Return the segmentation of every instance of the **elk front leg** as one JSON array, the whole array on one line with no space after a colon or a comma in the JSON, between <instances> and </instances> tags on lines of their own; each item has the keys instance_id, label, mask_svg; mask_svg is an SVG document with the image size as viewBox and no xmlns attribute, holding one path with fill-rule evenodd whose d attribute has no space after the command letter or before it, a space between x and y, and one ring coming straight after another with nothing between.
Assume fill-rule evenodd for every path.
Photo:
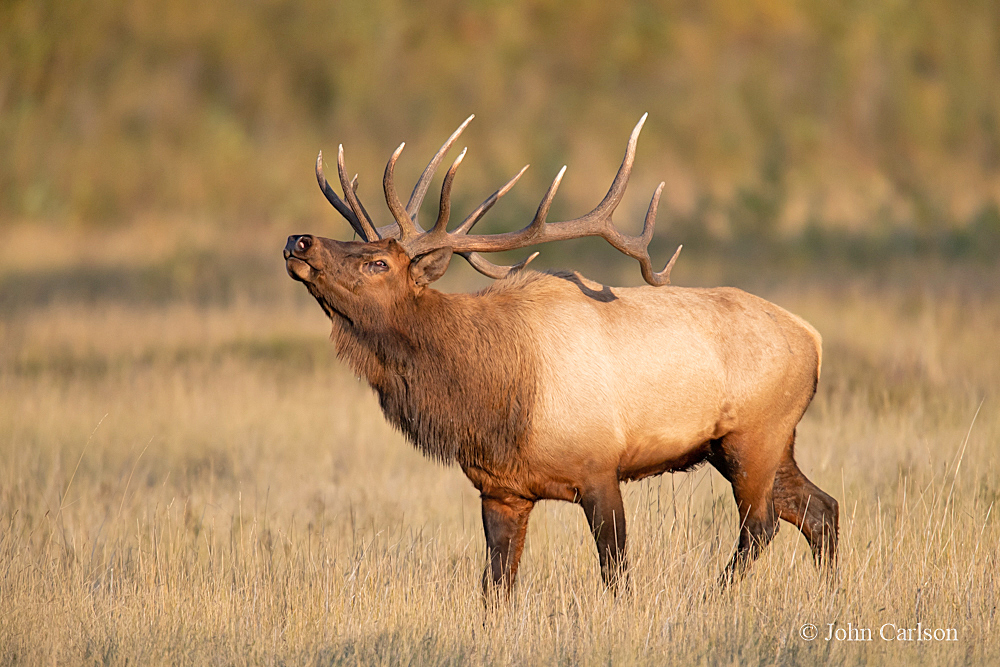
<instances>
[{"instance_id":1,"label":"elk front leg","mask_svg":"<svg viewBox=\"0 0 1000 667\"><path fill-rule=\"evenodd\" d=\"M529 515L535 502L522 498L513 496L495 497L482 495L482 517L487 546L487 564L483 574L483 584L484 600L489 604L502 591L504 596L508 596L516 575L519 562L523 549Z\"/></svg>"},{"instance_id":2,"label":"elk front leg","mask_svg":"<svg viewBox=\"0 0 1000 667\"><path fill-rule=\"evenodd\" d=\"M580 501L595 539L600 562L602 578L605 584L616 593L626 590L628 586L628 580L626 550L626 527L624 511L618 480L613 479L602 485L582 491Z\"/></svg>"}]
</instances>

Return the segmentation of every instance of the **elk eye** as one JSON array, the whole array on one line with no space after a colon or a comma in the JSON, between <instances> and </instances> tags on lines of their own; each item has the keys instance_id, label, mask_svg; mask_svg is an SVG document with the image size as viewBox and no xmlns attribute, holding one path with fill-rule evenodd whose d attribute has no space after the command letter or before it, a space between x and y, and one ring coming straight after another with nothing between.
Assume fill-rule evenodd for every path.
<instances>
[{"instance_id":1,"label":"elk eye","mask_svg":"<svg viewBox=\"0 0 1000 667\"><path fill-rule=\"evenodd\" d=\"M370 262L366 263L364 267L367 272L375 274L385 272L389 270L387 263L383 260L375 260Z\"/></svg>"}]
</instances>

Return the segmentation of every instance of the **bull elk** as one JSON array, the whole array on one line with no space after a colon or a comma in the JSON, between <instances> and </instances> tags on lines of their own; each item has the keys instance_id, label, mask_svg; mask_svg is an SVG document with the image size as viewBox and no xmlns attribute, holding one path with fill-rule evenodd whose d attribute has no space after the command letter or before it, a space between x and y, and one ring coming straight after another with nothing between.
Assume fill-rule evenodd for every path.
<instances>
[{"instance_id":1,"label":"bull elk","mask_svg":"<svg viewBox=\"0 0 1000 667\"><path fill-rule=\"evenodd\" d=\"M431 159L404 207L394 185L393 170L404 145L395 150L384 171L384 194L394 222L377 228L357 196L357 180L347 178L342 145L336 161L343 199L327 184L319 153L315 173L322 191L362 240L344 242L308 235L290 235L284 250L287 272L313 295L331 321L337 354L374 388L386 418L423 453L442 462L458 464L480 493L488 560L483 576L484 595L509 591L518 568L530 512L538 500L555 499L581 504L595 539L603 581L615 591L627 584L625 518L620 483L710 463L731 483L740 518L738 546L723 574L724 582L742 573L777 532L779 518L795 525L808 541L817 564L835 567L839 504L805 477L794 461L795 428L815 393L821 365L821 336L804 320L767 301L734 288L699 289L668 286L680 246L662 272L653 272L648 251L663 183L654 191L641 236L624 235L611 223L630 176L643 116L630 135L624 159L605 197L590 213L569 221L547 222L547 215L566 167L555 177L530 223L519 231L475 236L469 231L524 172L524 168L449 232L451 186L465 153L464 149L443 178L438 218L427 231L418 222L419 209L437 167L472 117L466 120ZM537 253L513 267L496 265L479 255L583 236L601 236L622 253L638 260L648 286L611 289L573 272L534 272L523 268ZM455 253L496 282L476 294L447 294L429 287L444 274Z\"/></svg>"}]
</instances>

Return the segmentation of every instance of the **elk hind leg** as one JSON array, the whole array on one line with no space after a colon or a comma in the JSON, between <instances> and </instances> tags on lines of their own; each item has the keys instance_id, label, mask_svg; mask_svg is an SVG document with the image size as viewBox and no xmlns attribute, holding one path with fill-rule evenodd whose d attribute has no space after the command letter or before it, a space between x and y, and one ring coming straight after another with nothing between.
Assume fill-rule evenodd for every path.
<instances>
[{"instance_id":1,"label":"elk hind leg","mask_svg":"<svg viewBox=\"0 0 1000 667\"><path fill-rule=\"evenodd\" d=\"M736 493L741 522L737 546L731 559L721 577L720 583L724 586L742 577L764 549L771 541L778 530L778 519L770 493L752 500L744 494Z\"/></svg>"},{"instance_id":2,"label":"elk hind leg","mask_svg":"<svg viewBox=\"0 0 1000 667\"><path fill-rule=\"evenodd\" d=\"M809 544L817 566L825 567L830 571L835 570L838 544L839 510L837 501L808 480L795 463L790 446L787 456L782 462L776 474L773 492L775 506L780 518L798 527Z\"/></svg>"},{"instance_id":3,"label":"elk hind leg","mask_svg":"<svg viewBox=\"0 0 1000 667\"><path fill-rule=\"evenodd\" d=\"M779 455L770 455L771 448L763 440L732 434L715 443L709 460L731 484L740 519L739 537L734 554L720 578L720 585L725 586L742 577L750 566L774 537L778 529L778 517L772 495L775 471Z\"/></svg>"},{"instance_id":4,"label":"elk hind leg","mask_svg":"<svg viewBox=\"0 0 1000 667\"><path fill-rule=\"evenodd\" d=\"M482 500L482 517L487 546L487 555L488 561L483 574L483 590L484 600L487 605L498 600L500 594L508 598L515 579L524 544L529 515L534 505L533 501L513 496L495 497L483 495Z\"/></svg>"},{"instance_id":5,"label":"elk hind leg","mask_svg":"<svg viewBox=\"0 0 1000 667\"><path fill-rule=\"evenodd\" d=\"M603 484L582 491L580 501L595 540L599 558L602 578L606 586L616 593L628 590L628 581L626 547L626 527L623 503L618 480L614 478Z\"/></svg>"}]
</instances>

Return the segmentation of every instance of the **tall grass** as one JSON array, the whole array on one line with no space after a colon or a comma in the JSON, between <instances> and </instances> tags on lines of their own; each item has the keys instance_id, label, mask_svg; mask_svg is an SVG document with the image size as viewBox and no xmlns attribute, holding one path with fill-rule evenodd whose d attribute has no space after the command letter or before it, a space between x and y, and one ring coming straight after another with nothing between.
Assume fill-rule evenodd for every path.
<instances>
[{"instance_id":1,"label":"tall grass","mask_svg":"<svg viewBox=\"0 0 1000 667\"><path fill-rule=\"evenodd\" d=\"M51 266L38 265L37 237L16 230L3 234L3 285L21 285L0 304L0 663L396 664L793 663L986 663L997 659L1000 525L997 521L1000 363L995 350L1000 301L984 276L961 271L920 286L875 275L813 276L787 288L761 283L758 291L810 319L825 336L826 354L820 391L798 430L797 456L806 475L841 501L840 577L831 587L816 574L804 540L787 523L745 580L725 592L714 583L735 544L737 521L729 486L710 467L625 486L633 580L632 594L615 600L601 587L596 555L582 512L567 503L541 503L532 516L519 582L509 608L486 615L478 595L484 552L477 495L459 470L427 462L386 425L368 388L335 360L321 311L284 274L276 252L182 230L173 237L52 230L44 239L55 248ZM137 285L115 285L137 254L159 267L169 288L147 301ZM878 630L886 625L954 629L958 641L884 642ZM193 291L186 287L188 256L177 250L192 244L225 279ZM825 641L830 625L870 629L872 642ZM27 289L55 270L61 275L47 290ZM805 623L816 624L820 637L805 642L799 632Z\"/></svg>"}]
</instances>

